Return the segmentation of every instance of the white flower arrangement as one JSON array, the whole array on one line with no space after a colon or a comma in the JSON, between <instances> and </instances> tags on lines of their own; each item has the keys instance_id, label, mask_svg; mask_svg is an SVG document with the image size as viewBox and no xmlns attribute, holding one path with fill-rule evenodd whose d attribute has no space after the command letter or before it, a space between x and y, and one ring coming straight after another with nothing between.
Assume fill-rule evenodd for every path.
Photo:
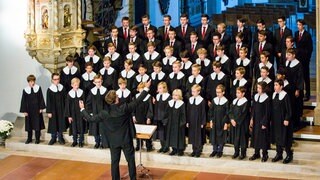
<instances>
[{"instance_id":1,"label":"white flower arrangement","mask_svg":"<svg viewBox=\"0 0 320 180\"><path fill-rule=\"evenodd\" d=\"M9 121L5 120L0 120L0 137L6 139L10 134L14 127L13 123Z\"/></svg>"}]
</instances>

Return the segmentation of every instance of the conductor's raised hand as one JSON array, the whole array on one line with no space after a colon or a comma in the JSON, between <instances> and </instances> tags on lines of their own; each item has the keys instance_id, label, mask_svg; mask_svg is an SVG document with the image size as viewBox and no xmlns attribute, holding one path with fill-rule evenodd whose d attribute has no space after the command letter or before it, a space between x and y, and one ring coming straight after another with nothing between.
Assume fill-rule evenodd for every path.
<instances>
[{"instance_id":1,"label":"conductor's raised hand","mask_svg":"<svg viewBox=\"0 0 320 180\"><path fill-rule=\"evenodd\" d=\"M79 105L80 109L84 109L84 103L81 99L79 102Z\"/></svg>"}]
</instances>

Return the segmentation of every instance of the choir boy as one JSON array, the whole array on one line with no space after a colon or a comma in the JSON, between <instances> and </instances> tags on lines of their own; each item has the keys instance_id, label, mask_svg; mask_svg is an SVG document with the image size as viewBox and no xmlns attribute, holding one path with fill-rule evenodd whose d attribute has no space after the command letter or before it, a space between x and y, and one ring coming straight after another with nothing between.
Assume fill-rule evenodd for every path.
<instances>
[{"instance_id":1,"label":"choir boy","mask_svg":"<svg viewBox=\"0 0 320 180\"><path fill-rule=\"evenodd\" d=\"M201 75L205 77L211 73L212 71L212 65L211 61L207 58L207 50L205 48L201 48L197 50L198 57L195 62L196 64L200 65L201 69Z\"/></svg>"},{"instance_id":2,"label":"choir boy","mask_svg":"<svg viewBox=\"0 0 320 180\"><path fill-rule=\"evenodd\" d=\"M139 66L141 63L142 65L142 57L136 52L137 48L136 44L132 42L131 41L128 45L128 48L129 52L126 56L126 59L128 59L132 60L133 64L132 70L133 69L137 74Z\"/></svg>"},{"instance_id":3,"label":"choir boy","mask_svg":"<svg viewBox=\"0 0 320 180\"><path fill-rule=\"evenodd\" d=\"M126 60L124 63L124 70L121 71L120 76L121 77L125 79L126 79L126 86L131 92L133 89L133 87L136 74L134 70L132 70L133 64L134 63L130 60Z\"/></svg>"},{"instance_id":4,"label":"choir boy","mask_svg":"<svg viewBox=\"0 0 320 180\"><path fill-rule=\"evenodd\" d=\"M235 78L232 83L232 85L230 91L230 95L232 99L235 99L236 97L238 87L243 87L247 90L246 93L246 97L250 97L250 94L249 90L250 86L248 82L244 77L246 70L242 67L238 67L235 71ZM249 95L247 95L248 93Z\"/></svg>"},{"instance_id":5,"label":"choir boy","mask_svg":"<svg viewBox=\"0 0 320 180\"><path fill-rule=\"evenodd\" d=\"M167 80L169 92L173 92L173 90L178 89L180 89L180 91L185 92L185 85L186 79L185 75L181 70L181 65L180 61L175 61L173 64L173 68L172 66L173 71L174 72L170 73Z\"/></svg>"},{"instance_id":6,"label":"choir boy","mask_svg":"<svg viewBox=\"0 0 320 180\"><path fill-rule=\"evenodd\" d=\"M177 39L184 45L190 42L190 33L196 31L194 30L196 29L189 24L189 19L188 14L184 14L186 13L180 15L180 24L177 28L176 26Z\"/></svg>"},{"instance_id":7,"label":"choir boy","mask_svg":"<svg viewBox=\"0 0 320 180\"><path fill-rule=\"evenodd\" d=\"M185 48L189 53L190 57L190 61L194 63L197 58L198 58L197 51L198 49L203 48L203 46L198 40L198 36L196 32L191 32L190 35L190 43L185 44Z\"/></svg>"},{"instance_id":8,"label":"choir boy","mask_svg":"<svg viewBox=\"0 0 320 180\"><path fill-rule=\"evenodd\" d=\"M162 66L163 71L167 74L170 74L172 71L172 67L173 61L174 63L177 59L177 58L173 56L173 52L174 50L172 46L167 46L164 48L164 52L165 56L162 60L162 61L163 68Z\"/></svg>"},{"instance_id":9,"label":"choir boy","mask_svg":"<svg viewBox=\"0 0 320 180\"><path fill-rule=\"evenodd\" d=\"M159 83L163 81L166 81L167 77L166 72L165 74L162 70L162 66L161 62L157 62L159 61L153 63L153 71L150 76L151 76L151 81L150 94L154 97L156 96L157 92L157 88Z\"/></svg>"},{"instance_id":10,"label":"choir boy","mask_svg":"<svg viewBox=\"0 0 320 180\"><path fill-rule=\"evenodd\" d=\"M104 57L103 68L98 72L102 75L103 79L103 86L107 88L109 90L113 90L117 89L118 72L112 67L111 66L111 58L109 57Z\"/></svg>"},{"instance_id":11,"label":"choir boy","mask_svg":"<svg viewBox=\"0 0 320 180\"><path fill-rule=\"evenodd\" d=\"M147 73L146 75L147 69L143 64L140 64L139 68L138 69L138 73L135 77L133 84L133 89L136 89L137 88L139 84L143 82L144 83L149 81L150 77Z\"/></svg>"},{"instance_id":12,"label":"choir boy","mask_svg":"<svg viewBox=\"0 0 320 180\"><path fill-rule=\"evenodd\" d=\"M84 92L85 97L86 97L91 89L92 88L94 87L93 81L94 77L96 74L93 70L93 63L89 62L85 65L86 67L85 68L86 72L82 74L81 79L81 88Z\"/></svg>"},{"instance_id":13,"label":"choir boy","mask_svg":"<svg viewBox=\"0 0 320 180\"><path fill-rule=\"evenodd\" d=\"M196 30L197 33L199 38L199 42L203 45L204 49L205 47L206 49L211 42L212 34L215 30L212 26L213 25L208 24L209 22L209 16L206 14L202 14L201 17L201 24Z\"/></svg>"},{"instance_id":14,"label":"choir boy","mask_svg":"<svg viewBox=\"0 0 320 180\"><path fill-rule=\"evenodd\" d=\"M163 47L169 46L173 47L173 56L175 57L179 57L179 53L184 49L184 44L183 44L177 39L176 38L176 33L174 29L173 30L169 30L169 39L165 41L164 42Z\"/></svg>"},{"instance_id":15,"label":"choir boy","mask_svg":"<svg viewBox=\"0 0 320 180\"><path fill-rule=\"evenodd\" d=\"M246 71L246 74L244 76L247 80L251 80L252 78L252 69L253 65L251 60L247 58L248 48L244 47L242 47L239 52L239 58L237 59L236 60L234 64L233 70L235 70L239 67L243 67ZM234 73L233 71L233 78L235 74Z\"/></svg>"},{"instance_id":16,"label":"choir boy","mask_svg":"<svg viewBox=\"0 0 320 180\"><path fill-rule=\"evenodd\" d=\"M95 73L99 73L98 72L102 67L102 63L100 57L95 54L96 52L96 48L93 44L92 46L89 46L88 51L88 55L84 58L85 64L83 66L80 66L81 72L84 72L85 70L85 65L86 63L91 62L93 65L93 70Z\"/></svg>"},{"instance_id":17,"label":"choir boy","mask_svg":"<svg viewBox=\"0 0 320 180\"><path fill-rule=\"evenodd\" d=\"M195 64L193 65L192 66L192 75L188 77L188 79L186 83L186 93L185 95L186 99L190 99L188 98L192 96L192 87L196 84L201 86L199 87L203 87L204 83L204 77L200 74L201 70L202 70L200 65L196 64ZM203 94L202 91L201 94Z\"/></svg>"},{"instance_id":18,"label":"choir boy","mask_svg":"<svg viewBox=\"0 0 320 180\"><path fill-rule=\"evenodd\" d=\"M230 77L231 75L231 62L229 58L225 53L225 46L221 45L223 46L218 46L217 49L217 58L216 56L215 61L219 61L221 64L221 69L226 75Z\"/></svg>"},{"instance_id":19,"label":"choir boy","mask_svg":"<svg viewBox=\"0 0 320 180\"><path fill-rule=\"evenodd\" d=\"M124 78L120 77L118 80L118 84L119 88L116 92L117 97L118 95L119 100L119 104L127 103L131 102L131 92L128 88L127 90L127 80Z\"/></svg>"},{"instance_id":20,"label":"choir boy","mask_svg":"<svg viewBox=\"0 0 320 180\"><path fill-rule=\"evenodd\" d=\"M181 71L188 77L192 74L192 70L191 66L194 64L190 61L190 57L189 54L187 50L185 50L180 53L181 65Z\"/></svg>"},{"instance_id":21,"label":"choir boy","mask_svg":"<svg viewBox=\"0 0 320 180\"><path fill-rule=\"evenodd\" d=\"M111 65L117 72L121 72L119 71L122 70L123 66L123 61L121 56L117 51L116 53L116 48L114 44L112 43L110 43L107 45L108 49L108 53L104 56L106 57L110 57L112 63L111 64Z\"/></svg>"},{"instance_id":22,"label":"choir boy","mask_svg":"<svg viewBox=\"0 0 320 180\"><path fill-rule=\"evenodd\" d=\"M260 55L260 62L255 64L254 67L253 71L254 75L254 78L255 80L259 78L260 76L260 72L262 67L268 67L269 71L269 77L273 80L275 80L275 70L273 64L271 64L269 60L270 54L268 51L263 51Z\"/></svg>"},{"instance_id":23,"label":"choir boy","mask_svg":"<svg viewBox=\"0 0 320 180\"><path fill-rule=\"evenodd\" d=\"M156 47L154 42L149 42L148 41L147 46L148 51L144 53L143 60L143 64L146 66L147 70L147 74L151 74L152 72L152 68L153 70L152 66L153 62L158 61L162 60L161 59L161 55L156 51L155 50Z\"/></svg>"},{"instance_id":24,"label":"choir boy","mask_svg":"<svg viewBox=\"0 0 320 180\"><path fill-rule=\"evenodd\" d=\"M61 79L61 83L65 88L67 92L72 89L71 84L71 80L76 77L79 78L81 77L79 69L75 66L74 65L74 58L70 55L66 57L66 62L67 66L62 69L60 73Z\"/></svg>"},{"instance_id":25,"label":"choir boy","mask_svg":"<svg viewBox=\"0 0 320 180\"><path fill-rule=\"evenodd\" d=\"M262 31L258 31L258 42L256 42L253 44L252 55L252 59L251 57L252 63L253 66L255 63L259 63L260 54L264 51L268 51L270 54L269 60L272 64L274 63L273 54L273 45L271 43L267 42L266 37L267 39L267 34L265 30L260 30Z\"/></svg>"}]
</instances>

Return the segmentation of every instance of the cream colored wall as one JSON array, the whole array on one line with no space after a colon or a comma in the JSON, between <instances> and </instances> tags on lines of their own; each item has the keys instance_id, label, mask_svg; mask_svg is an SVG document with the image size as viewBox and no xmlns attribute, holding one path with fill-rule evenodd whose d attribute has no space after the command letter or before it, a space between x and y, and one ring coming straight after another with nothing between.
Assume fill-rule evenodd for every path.
<instances>
[{"instance_id":1,"label":"cream colored wall","mask_svg":"<svg viewBox=\"0 0 320 180\"><path fill-rule=\"evenodd\" d=\"M22 89L27 85L26 78L27 74L34 74L37 78L37 83L42 86L44 94L50 83L50 72L42 67L38 62L30 57L25 49L24 44L25 44L24 33L27 23L27 0L12 0L8 1L0 1L0 118L7 113L18 113L19 111Z\"/></svg>"}]
</instances>

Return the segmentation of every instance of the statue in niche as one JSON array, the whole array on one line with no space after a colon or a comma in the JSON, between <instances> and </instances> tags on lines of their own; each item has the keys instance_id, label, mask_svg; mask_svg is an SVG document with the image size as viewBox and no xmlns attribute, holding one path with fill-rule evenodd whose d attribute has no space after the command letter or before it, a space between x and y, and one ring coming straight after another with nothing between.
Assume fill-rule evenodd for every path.
<instances>
[{"instance_id":1,"label":"statue in niche","mask_svg":"<svg viewBox=\"0 0 320 180\"><path fill-rule=\"evenodd\" d=\"M42 28L44 29L48 29L48 25L49 21L48 18L49 18L48 14L48 10L46 9L45 9L42 14Z\"/></svg>"},{"instance_id":2,"label":"statue in niche","mask_svg":"<svg viewBox=\"0 0 320 180\"><path fill-rule=\"evenodd\" d=\"M64 27L63 25L64 28L69 27L70 27L71 23L71 17L70 8L67 6L65 6L64 9Z\"/></svg>"}]
</instances>

